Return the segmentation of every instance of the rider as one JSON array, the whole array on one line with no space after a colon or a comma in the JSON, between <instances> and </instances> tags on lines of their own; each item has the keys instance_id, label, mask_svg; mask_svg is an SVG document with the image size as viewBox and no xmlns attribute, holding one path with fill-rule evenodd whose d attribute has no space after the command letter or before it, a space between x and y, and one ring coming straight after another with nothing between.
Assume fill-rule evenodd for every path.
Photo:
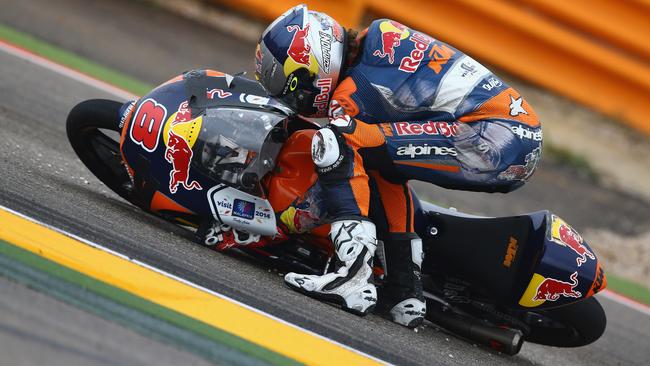
<instances>
[{"instance_id":1,"label":"rider","mask_svg":"<svg viewBox=\"0 0 650 366\"><path fill-rule=\"evenodd\" d=\"M387 284L378 304L398 323L411 327L420 324L426 311L420 276L422 245L413 228L413 198L407 182L411 179L426 181L447 188L488 192L508 192L521 186L533 173L540 157L542 134L537 115L521 95L478 62L447 44L392 20L380 19L361 32L345 29L326 14L307 10L306 5L299 5L284 13L265 30L256 49L256 77L269 91L306 117L331 117L330 123L316 133L312 142L312 155L327 202L328 212L333 220L330 233L338 259L333 272L320 276L290 273L284 278L288 284L309 295L339 302L347 309L363 314L371 311L377 301L371 270L377 236L376 227L369 218L370 184L379 192L387 220L387 232L382 234L387 262Z\"/></svg>"}]
</instances>

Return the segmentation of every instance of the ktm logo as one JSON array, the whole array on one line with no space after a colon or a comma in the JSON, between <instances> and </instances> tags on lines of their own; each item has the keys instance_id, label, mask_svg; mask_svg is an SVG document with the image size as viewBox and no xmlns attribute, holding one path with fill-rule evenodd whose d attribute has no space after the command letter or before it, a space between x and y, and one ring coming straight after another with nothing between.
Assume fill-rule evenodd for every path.
<instances>
[{"instance_id":1,"label":"ktm logo","mask_svg":"<svg viewBox=\"0 0 650 366\"><path fill-rule=\"evenodd\" d=\"M516 238L512 237L510 237L505 257L503 262L503 266L509 268L511 265L516 255L518 248L518 242Z\"/></svg>"}]
</instances>

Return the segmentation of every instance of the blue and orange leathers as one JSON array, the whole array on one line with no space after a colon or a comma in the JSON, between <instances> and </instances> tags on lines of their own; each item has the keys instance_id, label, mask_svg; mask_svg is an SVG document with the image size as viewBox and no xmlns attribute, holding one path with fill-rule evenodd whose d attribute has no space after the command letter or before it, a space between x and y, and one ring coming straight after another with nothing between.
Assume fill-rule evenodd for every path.
<instances>
[{"instance_id":1,"label":"blue and orange leathers","mask_svg":"<svg viewBox=\"0 0 650 366\"><path fill-rule=\"evenodd\" d=\"M351 123L341 122L328 125L339 136L345 161L333 171L321 172L321 181L330 200L329 213L335 217L348 216L367 216L369 197L368 172L374 177L388 216L390 232L412 232L412 205L407 180L414 179L429 182L447 188L491 192L508 192L521 186L534 172L541 154L542 134L537 115L520 94L476 61L445 43L393 21L384 19L375 21L360 34L358 55L346 71L332 98L330 112L333 117L345 114L355 118Z\"/></svg>"}]
</instances>

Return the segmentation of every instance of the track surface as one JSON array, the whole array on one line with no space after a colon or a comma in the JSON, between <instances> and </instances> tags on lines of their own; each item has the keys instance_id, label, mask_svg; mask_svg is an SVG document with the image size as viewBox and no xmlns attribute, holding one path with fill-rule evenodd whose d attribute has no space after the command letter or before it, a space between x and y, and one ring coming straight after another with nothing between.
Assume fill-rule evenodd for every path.
<instances>
[{"instance_id":1,"label":"track surface","mask_svg":"<svg viewBox=\"0 0 650 366\"><path fill-rule=\"evenodd\" d=\"M0 277L0 342L2 353L2 364L15 366L30 365L74 366L133 365L210 365L207 361L141 335L107 320L92 315L23 286ZM144 348L149 352L138 352Z\"/></svg>"},{"instance_id":2,"label":"track surface","mask_svg":"<svg viewBox=\"0 0 650 366\"><path fill-rule=\"evenodd\" d=\"M646 348L650 341L650 318L616 303L601 298L609 319L608 329L602 339L590 346L577 349L556 349L526 344L520 355L512 358L492 353L430 327L413 332L374 316L362 319L288 290L278 275L244 259L218 254L190 243L184 231L155 218L145 216L110 192L91 176L77 159L66 141L64 123L68 110L80 100L97 97L114 98L109 95L0 52L0 132L0 204L4 205L187 279L390 362L400 364L526 364L571 365L649 364L650 355ZM554 203L549 192L557 191L559 195L573 194L576 205L563 202L552 208L570 222L583 221L583 227L593 223L583 213L608 207L614 202L622 202L614 210L617 217L636 211L642 215L645 204L638 204L621 194L590 186L581 186L579 180L566 178L562 170L550 166L539 171L533 183L511 196L470 195L446 191L434 194L441 202L449 201L462 208L467 205L475 210L492 214L509 214L534 207L548 207ZM28 303L45 315L51 308L18 295L8 301L13 306ZM156 356L161 346L153 343L138 348L143 358ZM151 23L173 24L171 16L156 12ZM615 225L620 231L634 232L637 222L633 219L628 223L620 222ZM32 336L55 337L54 331L30 329ZM592 204L577 212L575 206L590 204L576 198L600 196L599 200L588 200ZM245 54L235 49L228 56L241 61ZM158 66L158 73L168 72L158 82L177 72ZM200 42L208 31L199 28L195 35ZM70 329L81 337L93 329ZM128 340L115 338L116 344L128 345ZM143 10L137 4L128 15ZM0 343L0 352L4 353L8 342ZM77 1L63 1L65 5L79 5ZM20 6L28 6L36 1L23 1ZM99 351L90 347L86 351L100 355ZM107 12L113 6L100 2ZM133 63L145 67L144 61L137 60ZM56 5L49 5L56 16ZM87 316L80 312L72 318ZM546 189L535 189L543 184Z\"/></svg>"}]
</instances>

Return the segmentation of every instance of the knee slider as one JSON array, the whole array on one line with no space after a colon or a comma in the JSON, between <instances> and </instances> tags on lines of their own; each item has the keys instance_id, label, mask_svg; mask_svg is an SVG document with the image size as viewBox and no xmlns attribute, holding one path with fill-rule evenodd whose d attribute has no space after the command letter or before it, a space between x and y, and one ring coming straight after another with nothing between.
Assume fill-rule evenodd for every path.
<instances>
[{"instance_id":1,"label":"knee slider","mask_svg":"<svg viewBox=\"0 0 650 366\"><path fill-rule=\"evenodd\" d=\"M344 156L341 152L341 148L339 145L339 140L333 130L328 128L322 128L313 135L311 149L313 163L321 170L331 170L336 168L342 161Z\"/></svg>"}]
</instances>

